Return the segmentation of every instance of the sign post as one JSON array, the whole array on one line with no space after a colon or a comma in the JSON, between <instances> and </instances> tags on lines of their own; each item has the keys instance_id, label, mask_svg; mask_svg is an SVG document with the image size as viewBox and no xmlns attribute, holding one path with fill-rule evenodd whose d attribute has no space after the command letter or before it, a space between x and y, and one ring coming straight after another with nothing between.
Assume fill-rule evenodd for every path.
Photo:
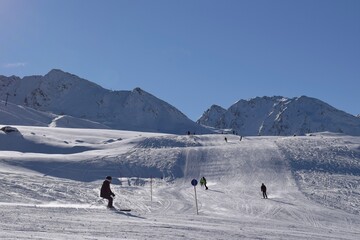
<instances>
[{"instance_id":1,"label":"sign post","mask_svg":"<svg viewBox=\"0 0 360 240\"><path fill-rule=\"evenodd\" d=\"M152 177L151 175L150 181L151 195L151 203L152 201L152 194L153 188L152 186L153 182L152 184L153 180L152 182Z\"/></svg>"},{"instance_id":2,"label":"sign post","mask_svg":"<svg viewBox=\"0 0 360 240\"><path fill-rule=\"evenodd\" d=\"M196 187L197 183L198 183L196 179L193 179L191 182L191 183L194 187L195 196L196 210L198 216L198 207L197 200Z\"/></svg>"}]
</instances>

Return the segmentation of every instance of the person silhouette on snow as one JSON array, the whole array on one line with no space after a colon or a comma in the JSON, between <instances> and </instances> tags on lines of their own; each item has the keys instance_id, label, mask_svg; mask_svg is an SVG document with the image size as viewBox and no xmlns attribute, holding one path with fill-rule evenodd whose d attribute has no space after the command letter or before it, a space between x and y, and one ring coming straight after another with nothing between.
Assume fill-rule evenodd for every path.
<instances>
[{"instance_id":1,"label":"person silhouette on snow","mask_svg":"<svg viewBox=\"0 0 360 240\"><path fill-rule=\"evenodd\" d=\"M263 184L265 183L262 183L261 188L261 190L263 194L263 198L267 198L265 199L269 198L267 196L267 192L266 194L267 189L265 185Z\"/></svg>"},{"instance_id":2,"label":"person silhouette on snow","mask_svg":"<svg viewBox=\"0 0 360 240\"><path fill-rule=\"evenodd\" d=\"M112 178L111 176L107 176L102 185L100 192L100 197L101 197L108 200L108 208L114 208L113 205L113 197L115 197L115 194L111 191L110 184L112 180Z\"/></svg>"},{"instance_id":3,"label":"person silhouette on snow","mask_svg":"<svg viewBox=\"0 0 360 240\"><path fill-rule=\"evenodd\" d=\"M205 186L205 190L208 190L208 188L206 184L207 182L205 177L203 176L200 180L200 184L201 186Z\"/></svg>"}]
</instances>

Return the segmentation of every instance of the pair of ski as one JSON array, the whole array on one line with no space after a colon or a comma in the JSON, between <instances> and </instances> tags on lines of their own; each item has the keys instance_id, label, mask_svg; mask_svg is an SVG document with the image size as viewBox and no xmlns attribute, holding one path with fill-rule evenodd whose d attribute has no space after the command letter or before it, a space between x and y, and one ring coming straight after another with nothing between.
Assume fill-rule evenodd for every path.
<instances>
[{"instance_id":1,"label":"pair of ski","mask_svg":"<svg viewBox=\"0 0 360 240\"><path fill-rule=\"evenodd\" d=\"M130 209L117 208L113 207L111 208L107 208L110 210L122 212L129 212L132 210Z\"/></svg>"},{"instance_id":2,"label":"pair of ski","mask_svg":"<svg viewBox=\"0 0 360 240\"><path fill-rule=\"evenodd\" d=\"M131 209L115 209L117 208L113 209L116 211L125 212L131 212Z\"/></svg>"}]
</instances>

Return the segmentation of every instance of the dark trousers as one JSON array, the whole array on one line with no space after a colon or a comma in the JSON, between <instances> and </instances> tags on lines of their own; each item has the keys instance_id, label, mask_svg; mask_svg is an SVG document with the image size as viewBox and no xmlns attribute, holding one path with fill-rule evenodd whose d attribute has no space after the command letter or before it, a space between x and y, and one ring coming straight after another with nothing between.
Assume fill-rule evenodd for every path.
<instances>
[{"instance_id":1,"label":"dark trousers","mask_svg":"<svg viewBox=\"0 0 360 240\"><path fill-rule=\"evenodd\" d=\"M113 206L113 199L110 195L109 197L105 197L103 198L108 200L108 206L106 207L112 208Z\"/></svg>"},{"instance_id":2,"label":"dark trousers","mask_svg":"<svg viewBox=\"0 0 360 240\"><path fill-rule=\"evenodd\" d=\"M268 198L266 193L267 192L263 191L263 198Z\"/></svg>"}]
</instances>

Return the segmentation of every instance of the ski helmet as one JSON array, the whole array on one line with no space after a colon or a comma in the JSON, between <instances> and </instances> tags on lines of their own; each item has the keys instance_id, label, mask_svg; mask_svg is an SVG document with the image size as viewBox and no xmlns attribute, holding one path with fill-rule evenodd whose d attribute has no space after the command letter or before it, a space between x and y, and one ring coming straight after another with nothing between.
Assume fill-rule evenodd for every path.
<instances>
[{"instance_id":1,"label":"ski helmet","mask_svg":"<svg viewBox=\"0 0 360 240\"><path fill-rule=\"evenodd\" d=\"M111 181L112 179L112 177L111 176L107 176L106 179Z\"/></svg>"}]
</instances>

